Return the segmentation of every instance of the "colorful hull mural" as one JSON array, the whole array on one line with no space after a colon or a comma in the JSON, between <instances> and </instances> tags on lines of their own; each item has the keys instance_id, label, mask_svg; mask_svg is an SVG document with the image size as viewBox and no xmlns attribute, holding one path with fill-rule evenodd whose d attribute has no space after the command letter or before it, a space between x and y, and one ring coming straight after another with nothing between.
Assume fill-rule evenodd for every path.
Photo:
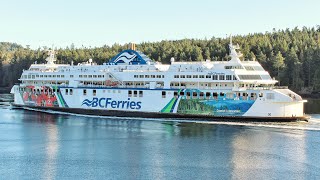
<instances>
[{"instance_id":1,"label":"colorful hull mural","mask_svg":"<svg viewBox=\"0 0 320 180\"><path fill-rule=\"evenodd\" d=\"M201 94L201 91L196 89L184 89L178 92L179 96L171 99L171 100L160 112L166 113L170 113L174 112L175 107L177 109L176 112L182 114L190 114L224 116L241 116L247 112L251 107L255 101L249 97L238 97L235 93L227 94L229 95L224 94L220 94L214 97L211 94L210 97L206 97L202 96L199 100L199 94ZM180 96L181 91L185 94L189 94L191 96ZM195 92L198 96L192 96Z\"/></svg>"},{"instance_id":2,"label":"colorful hull mural","mask_svg":"<svg viewBox=\"0 0 320 180\"><path fill-rule=\"evenodd\" d=\"M251 100L210 100L188 99L181 99L178 106L177 113L188 114L204 114L208 115L225 116L241 116L248 111L255 101Z\"/></svg>"},{"instance_id":3,"label":"colorful hull mural","mask_svg":"<svg viewBox=\"0 0 320 180\"><path fill-rule=\"evenodd\" d=\"M46 86L42 86L40 89L33 86L27 86L26 89L27 90L23 92L19 92L22 97L24 104L29 106L33 106L52 107L59 107L58 100L58 99L55 94L54 91L51 87Z\"/></svg>"},{"instance_id":4,"label":"colorful hull mural","mask_svg":"<svg viewBox=\"0 0 320 180\"><path fill-rule=\"evenodd\" d=\"M217 94L215 97L211 92L210 96L206 96L202 91L195 89L182 89L177 92L173 98L169 99L164 107L159 112L166 113L193 114L198 115L226 116L241 116L245 114L251 107L254 104L255 100L253 100L248 97L240 97L236 96L236 93L223 94ZM42 87L27 86L25 91L21 91L20 94L22 98L25 105L29 106L52 107L63 107L68 108L68 106L58 87L40 86ZM141 111L149 112L148 108ZM99 108L98 106L94 108Z\"/></svg>"}]
</instances>

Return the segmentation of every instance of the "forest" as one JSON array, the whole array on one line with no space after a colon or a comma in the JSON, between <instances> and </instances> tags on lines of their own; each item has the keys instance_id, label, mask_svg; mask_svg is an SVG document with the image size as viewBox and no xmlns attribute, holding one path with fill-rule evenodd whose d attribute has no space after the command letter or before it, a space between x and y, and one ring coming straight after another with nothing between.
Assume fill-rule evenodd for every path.
<instances>
[{"instance_id":1,"label":"forest","mask_svg":"<svg viewBox=\"0 0 320 180\"><path fill-rule=\"evenodd\" d=\"M310 28L306 27L281 30L274 29L269 32L259 33L255 33L244 35L233 35L233 44L239 44L243 56L243 61L250 60L254 60L259 61L262 65L271 75L279 81L278 85L286 86L303 94L320 93L320 26ZM213 37L209 39L193 39L171 40L165 40L158 42L144 42L136 45L137 49L156 61L166 64L170 63L171 56L177 61L202 61L209 59L212 61L227 61L229 51L228 47L229 41L229 37L221 38ZM21 75L23 69L28 69L32 63L45 63L46 54L47 47L40 47L37 49L31 49L15 43L4 42L0 42L0 87L10 87L16 83ZM90 59L99 64L107 62L113 57L121 51L127 48L127 44L114 44L111 46L105 45L102 47L76 47L72 43L69 47L57 49L57 63L66 63L70 64L72 61L76 64Z\"/></svg>"}]
</instances>

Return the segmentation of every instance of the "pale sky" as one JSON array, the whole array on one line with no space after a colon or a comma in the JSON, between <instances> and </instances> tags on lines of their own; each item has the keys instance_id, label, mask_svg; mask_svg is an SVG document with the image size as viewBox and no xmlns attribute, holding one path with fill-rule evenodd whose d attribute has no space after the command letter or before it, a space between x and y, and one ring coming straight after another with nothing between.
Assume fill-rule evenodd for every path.
<instances>
[{"instance_id":1,"label":"pale sky","mask_svg":"<svg viewBox=\"0 0 320 180\"><path fill-rule=\"evenodd\" d=\"M280 29L299 27L314 27L320 24L320 0L266 0L262 1L256 0L162 0L155 1L147 0L92 0L88 1L74 0L0 0L0 42L14 42L24 45L31 45L31 49L45 46L66 47L73 43L78 47L83 45L87 47L110 45L117 43L123 44L130 42L151 42L165 40L171 40L187 38L197 38L226 37L226 34L246 34L250 33L272 31L273 28Z\"/></svg>"}]
</instances>

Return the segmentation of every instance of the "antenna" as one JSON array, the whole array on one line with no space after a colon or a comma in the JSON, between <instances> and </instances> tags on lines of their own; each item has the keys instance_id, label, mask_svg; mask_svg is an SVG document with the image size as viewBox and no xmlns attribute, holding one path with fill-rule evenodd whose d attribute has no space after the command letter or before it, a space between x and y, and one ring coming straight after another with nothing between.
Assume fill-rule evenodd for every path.
<instances>
[{"instance_id":1,"label":"antenna","mask_svg":"<svg viewBox=\"0 0 320 180\"><path fill-rule=\"evenodd\" d=\"M50 55L46 58L47 64L54 64L55 60L56 62L55 56L56 52L52 49L50 50L46 50L48 51L48 55Z\"/></svg>"}]
</instances>

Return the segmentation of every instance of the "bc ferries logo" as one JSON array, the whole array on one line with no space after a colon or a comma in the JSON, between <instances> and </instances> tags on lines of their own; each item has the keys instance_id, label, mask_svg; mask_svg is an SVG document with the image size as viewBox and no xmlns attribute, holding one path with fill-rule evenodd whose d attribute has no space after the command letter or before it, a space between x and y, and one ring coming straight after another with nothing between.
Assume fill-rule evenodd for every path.
<instances>
[{"instance_id":1,"label":"bc ferries logo","mask_svg":"<svg viewBox=\"0 0 320 180\"><path fill-rule=\"evenodd\" d=\"M90 101L89 99L86 99L83 101L81 106L85 105L89 107L96 107L118 109L141 109L141 101L136 102L134 101L130 101L130 99L129 97L127 101L120 101L112 100L112 98L94 98Z\"/></svg>"},{"instance_id":2,"label":"bc ferries logo","mask_svg":"<svg viewBox=\"0 0 320 180\"><path fill-rule=\"evenodd\" d=\"M127 52L125 52L121 54L120 53L119 57L114 60L114 63L118 63L120 60L120 62L123 61L124 63L128 63L132 61L136 56L136 54L132 54L132 55Z\"/></svg>"}]
</instances>

